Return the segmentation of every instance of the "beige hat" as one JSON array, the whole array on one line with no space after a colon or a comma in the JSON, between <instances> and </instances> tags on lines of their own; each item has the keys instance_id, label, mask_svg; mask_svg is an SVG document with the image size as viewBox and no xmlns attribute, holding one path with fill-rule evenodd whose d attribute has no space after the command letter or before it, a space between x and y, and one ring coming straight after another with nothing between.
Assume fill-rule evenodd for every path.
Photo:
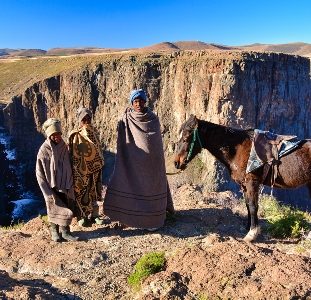
<instances>
[{"instance_id":1,"label":"beige hat","mask_svg":"<svg viewBox=\"0 0 311 300\"><path fill-rule=\"evenodd\" d=\"M88 115L91 119L92 117L92 112L88 109L84 107L80 107L77 112L77 114L78 122L81 123L82 119L86 116Z\"/></svg>"},{"instance_id":2,"label":"beige hat","mask_svg":"<svg viewBox=\"0 0 311 300\"><path fill-rule=\"evenodd\" d=\"M43 125L42 128L44 131L47 137L49 137L54 133L58 132L62 132L61 124L60 120L59 120L55 118L50 118L46 120Z\"/></svg>"}]
</instances>

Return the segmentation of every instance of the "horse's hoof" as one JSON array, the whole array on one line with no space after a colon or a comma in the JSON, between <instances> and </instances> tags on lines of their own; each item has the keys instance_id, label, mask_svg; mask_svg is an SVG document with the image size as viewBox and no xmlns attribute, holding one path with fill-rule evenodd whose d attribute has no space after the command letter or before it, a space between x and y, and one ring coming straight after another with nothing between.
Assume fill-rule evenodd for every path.
<instances>
[{"instance_id":1,"label":"horse's hoof","mask_svg":"<svg viewBox=\"0 0 311 300\"><path fill-rule=\"evenodd\" d=\"M245 242L250 242L254 241L255 237L252 235L248 233L243 239Z\"/></svg>"},{"instance_id":2,"label":"horse's hoof","mask_svg":"<svg viewBox=\"0 0 311 300\"><path fill-rule=\"evenodd\" d=\"M258 227L254 229L251 229L248 233L243 239L243 240L247 242L251 242L255 240L256 240L257 237L260 233L260 228Z\"/></svg>"}]
</instances>

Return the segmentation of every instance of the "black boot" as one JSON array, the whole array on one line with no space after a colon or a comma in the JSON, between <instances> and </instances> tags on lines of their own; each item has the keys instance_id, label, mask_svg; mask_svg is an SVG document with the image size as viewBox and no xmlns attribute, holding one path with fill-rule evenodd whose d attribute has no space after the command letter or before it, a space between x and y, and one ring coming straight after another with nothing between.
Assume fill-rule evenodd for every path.
<instances>
[{"instance_id":1,"label":"black boot","mask_svg":"<svg viewBox=\"0 0 311 300\"><path fill-rule=\"evenodd\" d=\"M78 237L75 237L71 235L69 226L60 226L60 231L63 239L67 241L77 241L78 239Z\"/></svg>"},{"instance_id":2,"label":"black boot","mask_svg":"<svg viewBox=\"0 0 311 300\"><path fill-rule=\"evenodd\" d=\"M59 242L61 241L61 237L60 237L58 229L60 227L56 224L51 222L49 223L50 225L50 229L51 237L52 241Z\"/></svg>"}]
</instances>

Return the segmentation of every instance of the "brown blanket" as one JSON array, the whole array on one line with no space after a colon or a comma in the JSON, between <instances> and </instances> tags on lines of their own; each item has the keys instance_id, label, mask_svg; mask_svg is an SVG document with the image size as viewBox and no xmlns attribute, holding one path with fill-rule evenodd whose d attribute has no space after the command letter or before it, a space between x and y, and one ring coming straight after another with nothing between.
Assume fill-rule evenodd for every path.
<instances>
[{"instance_id":1,"label":"brown blanket","mask_svg":"<svg viewBox=\"0 0 311 300\"><path fill-rule=\"evenodd\" d=\"M40 148L37 156L36 169L36 175L38 183L45 199L49 221L62 226L70 225L73 215L72 211L68 207L69 201L73 201L74 197L72 172L68 150L64 141L56 145L47 138ZM68 199L67 203L64 202L64 199ZM59 195L63 195L63 197L59 197Z\"/></svg>"},{"instance_id":2,"label":"brown blanket","mask_svg":"<svg viewBox=\"0 0 311 300\"><path fill-rule=\"evenodd\" d=\"M162 139L160 129L160 124L156 115L148 109L147 113L137 113L128 108L118 126L118 134L116 162L114 172L108 186L104 206L104 213L111 218L129 226L139 228L154 228L161 227L164 223L166 215L166 210L174 211L166 176Z\"/></svg>"},{"instance_id":3,"label":"brown blanket","mask_svg":"<svg viewBox=\"0 0 311 300\"><path fill-rule=\"evenodd\" d=\"M74 189L76 202L76 208L75 213L78 218L91 217L89 216L98 217L98 209L96 209L99 201L102 201L102 176L101 174L104 162L100 144L95 128L90 124L72 132L69 137L69 144L74 180Z\"/></svg>"}]
</instances>

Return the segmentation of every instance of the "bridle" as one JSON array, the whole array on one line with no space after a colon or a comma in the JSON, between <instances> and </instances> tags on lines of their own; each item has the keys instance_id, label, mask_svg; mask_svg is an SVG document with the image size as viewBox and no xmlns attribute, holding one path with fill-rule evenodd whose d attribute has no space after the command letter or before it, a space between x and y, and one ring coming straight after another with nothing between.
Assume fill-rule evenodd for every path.
<instances>
[{"instance_id":1,"label":"bridle","mask_svg":"<svg viewBox=\"0 0 311 300\"><path fill-rule=\"evenodd\" d=\"M188 163L193 151L195 145L198 141L200 147L200 151L203 148L201 140L198 132L198 128L195 128L193 132L192 139L190 146L190 147L187 157L185 161L185 163Z\"/></svg>"}]
</instances>

